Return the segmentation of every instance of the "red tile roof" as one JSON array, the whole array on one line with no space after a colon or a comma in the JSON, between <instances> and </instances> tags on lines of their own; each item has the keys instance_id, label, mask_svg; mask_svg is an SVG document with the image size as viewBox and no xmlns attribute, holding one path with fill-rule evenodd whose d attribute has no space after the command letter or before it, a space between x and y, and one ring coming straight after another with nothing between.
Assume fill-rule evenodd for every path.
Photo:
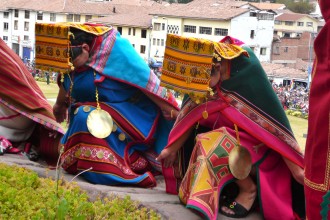
<instances>
[{"instance_id":1,"label":"red tile roof","mask_svg":"<svg viewBox=\"0 0 330 220\"><path fill-rule=\"evenodd\" d=\"M304 17L308 17L314 20L317 20L315 19L310 16L306 14L290 13L284 13L280 15L275 18L275 20L282 21L296 21Z\"/></svg>"},{"instance_id":2,"label":"red tile roof","mask_svg":"<svg viewBox=\"0 0 330 220\"><path fill-rule=\"evenodd\" d=\"M284 9L286 7L285 4L269 3L248 3L252 6L260 10L275 10Z\"/></svg>"},{"instance_id":3,"label":"red tile roof","mask_svg":"<svg viewBox=\"0 0 330 220\"><path fill-rule=\"evenodd\" d=\"M280 64L276 64L272 63L264 62L261 63L263 68L268 76L270 77L281 78L290 78L307 79L307 70L306 72L307 67L307 63L303 61L299 61L299 68L303 68L301 69L286 67L284 65Z\"/></svg>"}]
</instances>

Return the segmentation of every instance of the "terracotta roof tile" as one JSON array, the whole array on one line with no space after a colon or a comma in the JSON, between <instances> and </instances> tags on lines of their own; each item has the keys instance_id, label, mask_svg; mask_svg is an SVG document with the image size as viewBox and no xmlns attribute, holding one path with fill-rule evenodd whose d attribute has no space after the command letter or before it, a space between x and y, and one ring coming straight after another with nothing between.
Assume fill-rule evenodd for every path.
<instances>
[{"instance_id":1,"label":"terracotta roof tile","mask_svg":"<svg viewBox=\"0 0 330 220\"><path fill-rule=\"evenodd\" d=\"M119 6L118 5L119 8L117 13L113 13L110 15L105 17L92 19L93 22L100 22L105 24L109 24L115 26L129 26L134 27L149 28L151 25L152 15L149 15L149 11L148 8L133 7L129 9L129 7L125 7L123 8Z\"/></svg>"},{"instance_id":2,"label":"terracotta roof tile","mask_svg":"<svg viewBox=\"0 0 330 220\"><path fill-rule=\"evenodd\" d=\"M144 7L154 7L156 8L161 7L165 7L153 1L149 0L132 0L128 1L120 0L115 0L102 2L96 1L70 0L0 0L0 8L7 9L5 8L34 10L51 12L64 13L80 14L103 15L107 15L112 14L113 7L119 8L126 11L125 7L129 11L133 7L139 6Z\"/></svg>"},{"instance_id":3,"label":"terracotta roof tile","mask_svg":"<svg viewBox=\"0 0 330 220\"><path fill-rule=\"evenodd\" d=\"M249 11L248 9L238 8L226 8L219 6L213 6L205 5L203 4L198 6L194 5L186 4L176 4L176 5L169 7L165 7L157 13L153 13L153 12L150 14L161 16L191 18L200 18L212 20L229 20L234 17L238 16Z\"/></svg>"},{"instance_id":4,"label":"terracotta roof tile","mask_svg":"<svg viewBox=\"0 0 330 220\"><path fill-rule=\"evenodd\" d=\"M251 5L257 8L257 9L264 10L275 10L284 9L286 7L285 4L269 3L248 3Z\"/></svg>"},{"instance_id":5,"label":"terracotta roof tile","mask_svg":"<svg viewBox=\"0 0 330 220\"><path fill-rule=\"evenodd\" d=\"M285 66L281 64L277 64L265 62L262 62L261 64L267 75L267 76L271 77L286 78L291 78L308 79L306 70L303 70L295 68L285 67Z\"/></svg>"},{"instance_id":6,"label":"terracotta roof tile","mask_svg":"<svg viewBox=\"0 0 330 220\"><path fill-rule=\"evenodd\" d=\"M312 17L306 14L290 13L284 13L280 15L275 18L275 20L282 21L296 21L304 17L308 17L312 19L317 20L313 18Z\"/></svg>"}]
</instances>

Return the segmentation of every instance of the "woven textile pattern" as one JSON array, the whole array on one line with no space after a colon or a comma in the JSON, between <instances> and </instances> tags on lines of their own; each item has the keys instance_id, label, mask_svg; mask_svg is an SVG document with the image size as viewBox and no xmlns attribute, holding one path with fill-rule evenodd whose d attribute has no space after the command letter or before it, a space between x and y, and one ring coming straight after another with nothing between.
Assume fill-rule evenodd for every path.
<instances>
[{"instance_id":1,"label":"woven textile pattern","mask_svg":"<svg viewBox=\"0 0 330 220\"><path fill-rule=\"evenodd\" d=\"M37 23L35 28L36 32L36 68L50 71L54 71L64 73L70 72L72 65L68 54L69 44L70 28L75 28L93 34L97 36L102 35L112 29L110 27L100 26L96 26L84 24L76 23L58 23L54 24L50 23Z\"/></svg>"},{"instance_id":2,"label":"woven textile pattern","mask_svg":"<svg viewBox=\"0 0 330 220\"><path fill-rule=\"evenodd\" d=\"M230 60L235 58L243 54L248 56L247 52L239 46L227 43L216 42L209 40L196 38L177 36L178 35L168 34L167 37L166 46L163 65L161 79L161 85L170 89L189 95L191 99L198 100L206 96L209 89L209 83L212 66L212 62L214 57L216 58Z\"/></svg>"}]
</instances>

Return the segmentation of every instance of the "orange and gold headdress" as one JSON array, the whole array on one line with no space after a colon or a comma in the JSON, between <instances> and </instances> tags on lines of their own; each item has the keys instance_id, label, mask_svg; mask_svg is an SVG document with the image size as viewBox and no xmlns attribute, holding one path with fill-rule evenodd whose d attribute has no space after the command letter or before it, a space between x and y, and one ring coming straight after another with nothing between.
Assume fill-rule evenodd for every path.
<instances>
[{"instance_id":1,"label":"orange and gold headdress","mask_svg":"<svg viewBox=\"0 0 330 220\"><path fill-rule=\"evenodd\" d=\"M166 46L161 77L161 85L170 89L189 95L191 99L195 100L196 102L205 97L210 89L209 87L209 83L213 59L216 58L219 62L222 58L229 60L233 59L243 54L247 55L246 51L237 45L222 43L204 39L183 37L171 34L167 34Z\"/></svg>"},{"instance_id":2,"label":"orange and gold headdress","mask_svg":"<svg viewBox=\"0 0 330 220\"><path fill-rule=\"evenodd\" d=\"M102 26L90 24L72 23L68 22L64 23L36 23L35 31L36 35L36 44L35 48L36 52L36 68L49 71L53 71L63 73L67 73L71 71L73 66L69 54L70 42L71 28L79 29L85 32L90 33L96 36L102 35L112 29L111 27Z\"/></svg>"}]
</instances>

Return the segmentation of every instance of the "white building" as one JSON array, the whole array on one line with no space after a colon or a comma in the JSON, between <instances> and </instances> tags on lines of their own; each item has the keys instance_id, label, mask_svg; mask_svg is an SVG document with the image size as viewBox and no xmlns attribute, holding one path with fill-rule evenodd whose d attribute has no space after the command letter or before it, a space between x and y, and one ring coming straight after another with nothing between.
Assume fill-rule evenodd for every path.
<instances>
[{"instance_id":1,"label":"white building","mask_svg":"<svg viewBox=\"0 0 330 220\"><path fill-rule=\"evenodd\" d=\"M209 39L215 41L219 41L228 35L238 39L244 42L253 49L260 61L270 61L271 48L274 28L274 12L259 10L251 10L248 6L248 2L241 2L220 0L216 2L207 0L196 0L191 3L184 5L176 5L170 8L164 9L156 13L150 13L153 15L152 22L153 27L152 34L152 41L151 54L164 54L164 47L163 42L165 42L166 32L176 34L183 36Z\"/></svg>"},{"instance_id":2,"label":"white building","mask_svg":"<svg viewBox=\"0 0 330 220\"><path fill-rule=\"evenodd\" d=\"M274 16L272 12L249 7L248 2L221 0L216 1L206 0L195 0L188 4L161 4L148 0L133 1L128 4L123 3L118 0L106 1L58 0L31 0L23 3L19 0L13 0L0 3L0 36L21 58L34 59L34 28L35 22L52 22L71 21L84 22L89 20L114 26L120 33L130 41L140 55L147 61L150 57L155 57L161 60L164 54L166 38L166 33L172 33L184 36L203 38L218 41L227 35L240 39L248 45L253 48L260 61L270 61L270 53L274 27Z\"/></svg>"}]
</instances>

